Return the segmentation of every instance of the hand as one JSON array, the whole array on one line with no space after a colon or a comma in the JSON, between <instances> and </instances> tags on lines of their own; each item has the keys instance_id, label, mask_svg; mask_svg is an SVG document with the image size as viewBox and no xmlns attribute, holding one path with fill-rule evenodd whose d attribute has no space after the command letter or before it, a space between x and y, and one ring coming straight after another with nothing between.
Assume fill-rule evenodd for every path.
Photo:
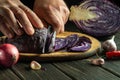
<instances>
[{"instance_id":1,"label":"hand","mask_svg":"<svg viewBox=\"0 0 120 80\"><path fill-rule=\"evenodd\" d=\"M27 7L23 4L19 1L21 0L0 0L0 30L3 34L9 38L12 38L15 34L20 35L24 34L23 33L23 29L28 35L32 35L34 33L34 29L33 26L37 28L42 28L43 26L42 22L41 21L34 12ZM19 26L20 25L22 26Z\"/></svg>"},{"instance_id":2,"label":"hand","mask_svg":"<svg viewBox=\"0 0 120 80\"><path fill-rule=\"evenodd\" d=\"M35 1L34 5L33 10L38 16L42 21L46 28L47 26L48 28L48 24L52 25L55 31L57 31L57 33L60 33L64 31L64 24L67 22L69 14L69 10L63 0L35 0Z\"/></svg>"}]
</instances>

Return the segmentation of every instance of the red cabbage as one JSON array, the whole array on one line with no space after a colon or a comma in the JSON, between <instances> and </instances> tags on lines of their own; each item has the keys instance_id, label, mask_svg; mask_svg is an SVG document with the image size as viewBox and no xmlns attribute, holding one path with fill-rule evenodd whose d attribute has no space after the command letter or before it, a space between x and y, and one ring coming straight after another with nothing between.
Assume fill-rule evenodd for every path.
<instances>
[{"instance_id":1,"label":"red cabbage","mask_svg":"<svg viewBox=\"0 0 120 80\"><path fill-rule=\"evenodd\" d=\"M81 52L89 50L91 47L91 43L92 43L90 39L84 36L79 37L77 34L74 34L70 35L64 38L56 38L55 43L55 49L54 47L55 51L62 50L71 51L69 52L73 51L72 52L74 51L75 52L79 52L83 51Z\"/></svg>"},{"instance_id":2,"label":"red cabbage","mask_svg":"<svg viewBox=\"0 0 120 80\"><path fill-rule=\"evenodd\" d=\"M68 49L68 51L73 52L71 51L78 52L83 52L89 50L91 48L91 44L86 42L84 42L80 43L78 46L78 44L75 46Z\"/></svg>"},{"instance_id":3,"label":"red cabbage","mask_svg":"<svg viewBox=\"0 0 120 80\"><path fill-rule=\"evenodd\" d=\"M84 0L79 6L75 5L77 6L72 6L71 9L71 13L69 19L73 21L80 30L81 31L88 34L93 36L96 37L103 37L110 36L116 33L120 30L120 8L114 4L107 0Z\"/></svg>"},{"instance_id":4,"label":"red cabbage","mask_svg":"<svg viewBox=\"0 0 120 80\"><path fill-rule=\"evenodd\" d=\"M91 47L91 43L92 43L90 39L84 36L80 36L82 37L79 37L79 39L76 44L75 44L71 47L67 48L67 52L68 51L81 52L89 50Z\"/></svg>"},{"instance_id":5,"label":"red cabbage","mask_svg":"<svg viewBox=\"0 0 120 80\"><path fill-rule=\"evenodd\" d=\"M55 41L55 49L54 47L55 51L56 51L60 50L64 48L68 45L68 42L66 38L56 38Z\"/></svg>"},{"instance_id":6,"label":"red cabbage","mask_svg":"<svg viewBox=\"0 0 120 80\"><path fill-rule=\"evenodd\" d=\"M68 41L68 45L65 47L69 48L75 45L76 45L79 40L79 36L76 34L72 34L66 37L66 38Z\"/></svg>"}]
</instances>

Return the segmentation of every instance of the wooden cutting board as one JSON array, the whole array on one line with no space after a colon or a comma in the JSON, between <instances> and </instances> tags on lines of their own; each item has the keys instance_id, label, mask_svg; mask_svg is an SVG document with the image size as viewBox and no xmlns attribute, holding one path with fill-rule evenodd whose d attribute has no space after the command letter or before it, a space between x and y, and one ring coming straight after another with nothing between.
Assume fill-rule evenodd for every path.
<instances>
[{"instance_id":1,"label":"wooden cutting board","mask_svg":"<svg viewBox=\"0 0 120 80\"><path fill-rule=\"evenodd\" d=\"M89 38L90 38L91 42L92 40L91 49L87 50L89 51L81 52L71 52L59 51L51 53L46 53L42 54L40 53L41 54L36 53L38 54L34 53L20 53L20 61L30 61L34 60L39 61L57 61L70 60L74 60L86 58L91 56L95 54L100 52L101 50L101 43L96 39L95 38L85 34L74 32L65 32L56 36L59 37L65 37L72 34L78 34L80 36L85 36Z\"/></svg>"}]
</instances>

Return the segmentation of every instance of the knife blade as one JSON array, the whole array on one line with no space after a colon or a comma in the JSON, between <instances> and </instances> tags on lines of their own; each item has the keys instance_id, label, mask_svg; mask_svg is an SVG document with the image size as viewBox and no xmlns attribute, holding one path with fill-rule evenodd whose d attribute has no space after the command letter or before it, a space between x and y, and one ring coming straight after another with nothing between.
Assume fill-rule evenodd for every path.
<instances>
[{"instance_id":1,"label":"knife blade","mask_svg":"<svg viewBox=\"0 0 120 80\"><path fill-rule=\"evenodd\" d=\"M54 51L55 42L56 34L56 30L55 32L51 26L49 26L47 32L47 36L46 41L44 47L43 51L44 50L43 52L45 53L49 53Z\"/></svg>"}]
</instances>

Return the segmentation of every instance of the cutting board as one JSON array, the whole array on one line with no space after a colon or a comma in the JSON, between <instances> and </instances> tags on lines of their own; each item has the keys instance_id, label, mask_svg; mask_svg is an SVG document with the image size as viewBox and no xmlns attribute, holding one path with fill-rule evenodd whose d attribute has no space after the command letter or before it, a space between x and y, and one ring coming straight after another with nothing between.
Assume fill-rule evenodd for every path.
<instances>
[{"instance_id":1,"label":"cutting board","mask_svg":"<svg viewBox=\"0 0 120 80\"><path fill-rule=\"evenodd\" d=\"M91 47L88 51L82 52L68 52L61 50L63 51L59 51L50 53L43 53L45 54L38 53L40 54L36 53L38 54L34 53L20 53L20 61L30 61L34 60L39 61L59 61L72 60L76 60L86 58L96 54L97 53L99 53L101 49L101 44L98 40L91 36L85 34L74 32L65 32L56 36L59 37L63 37L63 38L69 35L74 34L78 34L80 36L85 36L89 38L92 42Z\"/></svg>"}]
</instances>

